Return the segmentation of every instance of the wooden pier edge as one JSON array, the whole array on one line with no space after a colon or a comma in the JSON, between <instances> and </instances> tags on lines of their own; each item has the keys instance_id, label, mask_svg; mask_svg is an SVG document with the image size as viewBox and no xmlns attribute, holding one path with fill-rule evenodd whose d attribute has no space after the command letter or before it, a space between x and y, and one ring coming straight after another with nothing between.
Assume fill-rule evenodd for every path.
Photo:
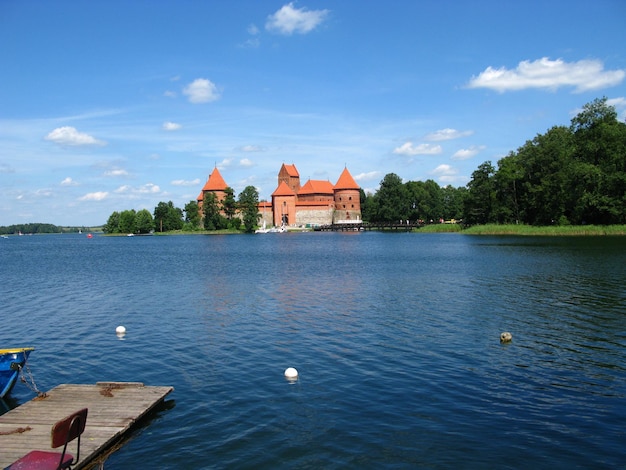
<instances>
[{"instance_id":1,"label":"wooden pier edge","mask_svg":"<svg viewBox=\"0 0 626 470\"><path fill-rule=\"evenodd\" d=\"M44 397L37 397L8 412L0 417L0 468L4 468L32 450L55 450L50 448L50 433L54 423L75 411L84 407L89 408L85 431L81 438L80 461L72 468L78 470L91 467L98 462L102 462L113 452L119 448L119 443L128 438L133 428L156 407L164 402L166 396L175 389L170 386L147 386L139 382L98 382L94 385L62 384L47 392ZM75 454L76 447L74 442L68 446L68 451Z\"/></svg>"}]
</instances>

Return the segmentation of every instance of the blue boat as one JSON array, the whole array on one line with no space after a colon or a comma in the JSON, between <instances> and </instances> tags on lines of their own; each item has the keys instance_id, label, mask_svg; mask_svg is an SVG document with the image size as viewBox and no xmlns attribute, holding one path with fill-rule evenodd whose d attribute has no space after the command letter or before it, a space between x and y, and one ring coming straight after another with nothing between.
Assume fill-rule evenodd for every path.
<instances>
[{"instance_id":1,"label":"blue boat","mask_svg":"<svg viewBox=\"0 0 626 470\"><path fill-rule=\"evenodd\" d=\"M1 398L10 393L20 374L21 369L25 365L29 355L35 349L31 347L25 347L27 348L0 349L0 398Z\"/></svg>"}]
</instances>

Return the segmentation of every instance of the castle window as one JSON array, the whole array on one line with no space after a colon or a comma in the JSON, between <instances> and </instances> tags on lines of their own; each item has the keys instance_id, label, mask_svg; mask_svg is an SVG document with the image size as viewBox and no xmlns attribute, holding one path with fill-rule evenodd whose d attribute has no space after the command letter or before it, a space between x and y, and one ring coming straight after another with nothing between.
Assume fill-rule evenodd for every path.
<instances>
[{"instance_id":1,"label":"castle window","mask_svg":"<svg viewBox=\"0 0 626 470\"><path fill-rule=\"evenodd\" d=\"M349 200L352 200L352 197L350 195Z\"/></svg>"}]
</instances>

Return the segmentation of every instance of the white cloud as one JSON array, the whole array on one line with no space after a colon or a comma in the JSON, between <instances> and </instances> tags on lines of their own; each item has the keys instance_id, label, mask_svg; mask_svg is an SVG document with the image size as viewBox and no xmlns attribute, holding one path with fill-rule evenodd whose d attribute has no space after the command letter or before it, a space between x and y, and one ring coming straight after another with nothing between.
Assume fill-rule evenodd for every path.
<instances>
[{"instance_id":1,"label":"white cloud","mask_svg":"<svg viewBox=\"0 0 626 470\"><path fill-rule=\"evenodd\" d=\"M617 109L626 108L626 98L622 97L618 97L618 98L607 99L606 105L613 106Z\"/></svg>"},{"instance_id":2,"label":"white cloud","mask_svg":"<svg viewBox=\"0 0 626 470\"><path fill-rule=\"evenodd\" d=\"M259 32L259 28L254 24L250 24L247 29L247 32L251 35L257 35Z\"/></svg>"},{"instance_id":3,"label":"white cloud","mask_svg":"<svg viewBox=\"0 0 626 470\"><path fill-rule=\"evenodd\" d=\"M626 98L622 97L616 97L618 98L607 99L607 105L614 106L618 114L621 121L626 121Z\"/></svg>"},{"instance_id":4,"label":"white cloud","mask_svg":"<svg viewBox=\"0 0 626 470\"><path fill-rule=\"evenodd\" d=\"M361 173L359 174L354 176L355 181L370 181L376 179L377 179L381 176L381 172L379 171L373 171L365 173Z\"/></svg>"},{"instance_id":5,"label":"white cloud","mask_svg":"<svg viewBox=\"0 0 626 470\"><path fill-rule=\"evenodd\" d=\"M40 197L50 197L54 196L54 192L49 189L45 188L41 189L37 189L35 192L35 196L39 198Z\"/></svg>"},{"instance_id":6,"label":"white cloud","mask_svg":"<svg viewBox=\"0 0 626 470\"><path fill-rule=\"evenodd\" d=\"M76 128L69 126L64 126L55 129L48 134L44 139L60 145L78 146L89 145L105 145L106 143L95 138L85 133L79 132Z\"/></svg>"},{"instance_id":7,"label":"white cloud","mask_svg":"<svg viewBox=\"0 0 626 470\"><path fill-rule=\"evenodd\" d=\"M393 152L395 154L408 156L421 155L434 155L442 153L442 147L439 145L424 144L414 145L413 142L408 141L401 146L394 149Z\"/></svg>"},{"instance_id":8,"label":"white cloud","mask_svg":"<svg viewBox=\"0 0 626 470\"><path fill-rule=\"evenodd\" d=\"M137 189L137 192L142 193L151 193L149 194L159 193L161 190L159 186L151 183L149 183L142 186Z\"/></svg>"},{"instance_id":9,"label":"white cloud","mask_svg":"<svg viewBox=\"0 0 626 470\"><path fill-rule=\"evenodd\" d=\"M92 192L94 193L89 193L79 198L79 200L84 201L99 201L103 200L108 197L108 192Z\"/></svg>"},{"instance_id":10,"label":"white cloud","mask_svg":"<svg viewBox=\"0 0 626 470\"><path fill-rule=\"evenodd\" d=\"M242 167L251 167L253 166L253 162L250 160L246 158L244 158L240 160L239 165Z\"/></svg>"},{"instance_id":11,"label":"white cloud","mask_svg":"<svg viewBox=\"0 0 626 470\"><path fill-rule=\"evenodd\" d=\"M460 149L452 155L452 159L457 160L464 160L469 159L473 157L478 154L482 150L484 150L485 146L472 146L467 149Z\"/></svg>"},{"instance_id":12,"label":"white cloud","mask_svg":"<svg viewBox=\"0 0 626 470\"><path fill-rule=\"evenodd\" d=\"M122 169L112 169L105 172L103 176L112 177L128 176L129 174L126 170Z\"/></svg>"},{"instance_id":13,"label":"white cloud","mask_svg":"<svg viewBox=\"0 0 626 470\"><path fill-rule=\"evenodd\" d=\"M164 92L164 96L166 97L173 98L177 97L177 93L173 91L168 90Z\"/></svg>"},{"instance_id":14,"label":"white cloud","mask_svg":"<svg viewBox=\"0 0 626 470\"><path fill-rule=\"evenodd\" d=\"M458 170L449 165L445 164L441 164L429 173L436 177L440 183L445 184L453 184L460 181L464 180L464 177L460 177L458 174Z\"/></svg>"},{"instance_id":15,"label":"white cloud","mask_svg":"<svg viewBox=\"0 0 626 470\"><path fill-rule=\"evenodd\" d=\"M468 136L473 134L473 131L470 130L466 131L459 131L455 129L445 128L426 135L424 139L428 141L443 141L456 139Z\"/></svg>"},{"instance_id":16,"label":"white cloud","mask_svg":"<svg viewBox=\"0 0 626 470\"><path fill-rule=\"evenodd\" d=\"M232 162L232 158L224 158L221 162L216 165L219 170L224 169L230 167L230 166Z\"/></svg>"},{"instance_id":17,"label":"white cloud","mask_svg":"<svg viewBox=\"0 0 626 470\"><path fill-rule=\"evenodd\" d=\"M120 194L126 193L131 191L131 189L132 189L130 185L123 185L116 189L114 192Z\"/></svg>"},{"instance_id":18,"label":"white cloud","mask_svg":"<svg viewBox=\"0 0 626 470\"><path fill-rule=\"evenodd\" d=\"M292 2L285 5L272 15L269 15L265 26L267 30L285 35L290 35L294 33L306 34L310 32L323 22L330 10L308 10L304 7L299 9L294 7Z\"/></svg>"},{"instance_id":19,"label":"white cloud","mask_svg":"<svg viewBox=\"0 0 626 470\"><path fill-rule=\"evenodd\" d=\"M262 151L262 147L255 145L246 145L242 147L241 146L241 151L246 152L257 152Z\"/></svg>"},{"instance_id":20,"label":"white cloud","mask_svg":"<svg viewBox=\"0 0 626 470\"><path fill-rule=\"evenodd\" d=\"M182 125L177 123L171 122L167 121L169 122L164 122L162 126L162 129L166 131L174 131L178 130L182 128Z\"/></svg>"},{"instance_id":21,"label":"white cloud","mask_svg":"<svg viewBox=\"0 0 626 470\"><path fill-rule=\"evenodd\" d=\"M241 47L246 48L254 49L259 47L260 45L260 40L257 38L251 38L247 40L242 44L241 43Z\"/></svg>"},{"instance_id":22,"label":"white cloud","mask_svg":"<svg viewBox=\"0 0 626 470\"><path fill-rule=\"evenodd\" d=\"M219 91L214 83L207 79L202 78L198 78L184 88L183 92L188 98L189 102L196 104L201 103L211 102L219 99L220 97Z\"/></svg>"},{"instance_id":23,"label":"white cloud","mask_svg":"<svg viewBox=\"0 0 626 470\"><path fill-rule=\"evenodd\" d=\"M198 178L195 179L190 181L186 180L175 180L171 181L171 184L175 186L196 186L200 184L201 180Z\"/></svg>"},{"instance_id":24,"label":"white cloud","mask_svg":"<svg viewBox=\"0 0 626 470\"><path fill-rule=\"evenodd\" d=\"M62 181L60 182L61 186L74 186L78 185L71 177L67 177Z\"/></svg>"},{"instance_id":25,"label":"white cloud","mask_svg":"<svg viewBox=\"0 0 626 470\"><path fill-rule=\"evenodd\" d=\"M476 77L472 77L469 83L468 88L487 88L501 92L534 88L555 90L564 86L573 86L575 92L582 92L614 86L620 83L626 75L626 70L619 70L605 71L603 62L599 60L581 60L577 62L568 63L560 59L554 60L544 57L534 61L521 61L514 70L509 70L504 67L498 68L488 67Z\"/></svg>"},{"instance_id":26,"label":"white cloud","mask_svg":"<svg viewBox=\"0 0 626 470\"><path fill-rule=\"evenodd\" d=\"M114 192L118 194L153 194L158 193L161 191L159 186L151 183L146 184L138 187L133 187L129 185L124 185L117 188Z\"/></svg>"}]
</instances>

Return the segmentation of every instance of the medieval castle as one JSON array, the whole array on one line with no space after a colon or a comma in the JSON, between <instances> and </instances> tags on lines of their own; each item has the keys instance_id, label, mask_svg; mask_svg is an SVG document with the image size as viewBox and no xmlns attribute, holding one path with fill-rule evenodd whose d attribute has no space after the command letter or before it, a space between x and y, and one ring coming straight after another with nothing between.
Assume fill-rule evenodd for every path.
<instances>
[{"instance_id":1,"label":"medieval castle","mask_svg":"<svg viewBox=\"0 0 626 470\"><path fill-rule=\"evenodd\" d=\"M266 225L285 226L327 225L325 224L359 222L361 218L360 197L360 188L345 167L335 185L327 181L309 179L302 187L300 183L300 177L295 165L282 164L278 176L278 185L271 197L271 202L260 202L258 206L261 222L265 221ZM216 167L210 175L197 198L200 209L204 200L204 195L208 192L214 193L218 201L222 201L225 196L225 190L228 186Z\"/></svg>"}]
</instances>

